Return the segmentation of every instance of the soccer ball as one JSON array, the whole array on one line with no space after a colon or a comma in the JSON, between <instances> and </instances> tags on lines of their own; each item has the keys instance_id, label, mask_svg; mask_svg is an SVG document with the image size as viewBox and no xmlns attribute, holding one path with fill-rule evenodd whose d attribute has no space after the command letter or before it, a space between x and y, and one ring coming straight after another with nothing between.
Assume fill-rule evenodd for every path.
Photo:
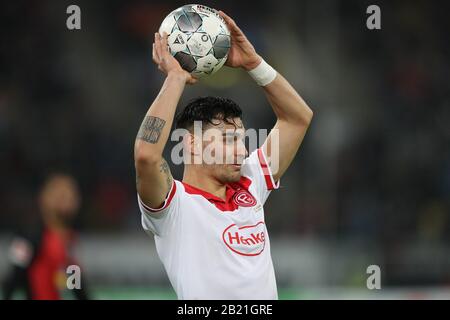
<instances>
[{"instance_id":1,"label":"soccer ball","mask_svg":"<svg viewBox=\"0 0 450 320\"><path fill-rule=\"evenodd\" d=\"M201 78L214 73L220 69L226 61L231 44L230 39L230 33L223 19L219 15L217 10L201 5L186 5L171 12L163 21L159 29L160 35L165 31L168 35L168 43L170 52L180 64L182 68L190 73L197 78Z\"/></svg>"}]
</instances>

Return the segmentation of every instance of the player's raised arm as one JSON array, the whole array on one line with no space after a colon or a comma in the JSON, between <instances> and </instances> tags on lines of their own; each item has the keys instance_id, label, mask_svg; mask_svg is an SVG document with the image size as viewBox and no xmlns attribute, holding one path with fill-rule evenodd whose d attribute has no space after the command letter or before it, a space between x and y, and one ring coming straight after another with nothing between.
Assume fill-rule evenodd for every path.
<instances>
[{"instance_id":1,"label":"player's raised arm","mask_svg":"<svg viewBox=\"0 0 450 320\"><path fill-rule=\"evenodd\" d=\"M197 81L189 73L182 69L179 63L172 57L167 48L167 34L162 37L156 32L153 47L153 61L158 65L158 69L162 71L167 76L161 89L158 95L150 107L142 123L136 138L134 150L134 157L135 161L137 190L142 201L147 205L153 208L158 208L164 201L172 185L172 176L168 165L166 161L162 156L163 151L169 136L176 108L183 91L186 83L192 84Z\"/></svg>"},{"instance_id":2,"label":"player's raised arm","mask_svg":"<svg viewBox=\"0 0 450 320\"><path fill-rule=\"evenodd\" d=\"M313 112L287 80L270 67L256 52L254 48L244 34L232 19L221 11L220 14L224 19L230 29L231 39L231 47L226 65L233 67L240 67L249 72L262 87L277 118L276 124L263 145L263 149L269 160L275 182L282 176L289 166L298 150L312 119ZM278 148L278 161L275 167L271 159L274 148ZM278 139L274 139L276 134L279 134Z\"/></svg>"},{"instance_id":3,"label":"player's raised arm","mask_svg":"<svg viewBox=\"0 0 450 320\"><path fill-rule=\"evenodd\" d=\"M273 129L277 131L279 135L278 139L274 139L275 131L272 131L263 145L263 150L271 160L274 148L278 148L279 152L278 159L278 167L276 168L271 164L274 180L276 181L282 176L289 166L298 150L301 144L312 119L313 115L312 111L296 91L283 76L277 74L276 78L269 84L263 87L268 100L277 117L277 121Z\"/></svg>"}]
</instances>

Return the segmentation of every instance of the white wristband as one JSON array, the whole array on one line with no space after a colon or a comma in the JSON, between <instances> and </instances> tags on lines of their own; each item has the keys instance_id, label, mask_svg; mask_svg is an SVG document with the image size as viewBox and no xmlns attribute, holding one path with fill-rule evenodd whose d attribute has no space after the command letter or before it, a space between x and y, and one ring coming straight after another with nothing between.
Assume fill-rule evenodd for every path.
<instances>
[{"instance_id":1,"label":"white wristband","mask_svg":"<svg viewBox=\"0 0 450 320\"><path fill-rule=\"evenodd\" d=\"M263 59L260 64L255 68L247 72L249 73L249 74L255 81L259 86L265 86L272 82L276 77L277 75L277 71L273 68L266 62Z\"/></svg>"}]
</instances>

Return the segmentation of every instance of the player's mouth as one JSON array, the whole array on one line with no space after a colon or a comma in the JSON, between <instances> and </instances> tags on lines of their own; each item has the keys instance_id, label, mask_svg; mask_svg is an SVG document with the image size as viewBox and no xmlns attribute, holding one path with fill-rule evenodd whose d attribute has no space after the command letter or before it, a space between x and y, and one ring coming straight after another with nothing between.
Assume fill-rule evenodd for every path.
<instances>
[{"instance_id":1,"label":"player's mouth","mask_svg":"<svg viewBox=\"0 0 450 320\"><path fill-rule=\"evenodd\" d=\"M231 164L231 165L234 169L239 170L241 169L241 164Z\"/></svg>"}]
</instances>

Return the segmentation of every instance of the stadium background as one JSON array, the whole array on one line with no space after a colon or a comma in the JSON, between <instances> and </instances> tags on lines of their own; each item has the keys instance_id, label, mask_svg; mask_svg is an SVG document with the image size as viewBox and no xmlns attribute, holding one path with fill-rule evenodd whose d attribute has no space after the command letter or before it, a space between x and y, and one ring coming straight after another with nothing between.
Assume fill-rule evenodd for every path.
<instances>
[{"instance_id":1,"label":"stadium background","mask_svg":"<svg viewBox=\"0 0 450 320\"><path fill-rule=\"evenodd\" d=\"M261 54L296 87L315 112L315 118L298 155L282 182L281 192L273 192L266 206L266 218L272 241L274 261L281 299L374 298L450 298L450 147L450 78L448 5L443 1L365 1L323 0L264 1L209 1L204 4L223 10L235 19ZM145 112L160 88L163 78L151 61L151 35L170 11L186 3L178 1L2 1L0 9L0 279L6 273L7 245L16 226L36 222L35 192L41 175L52 168L68 168L79 181L83 196L83 205L77 224L80 234L79 255L94 298L153 299L176 298L154 249L154 241L142 232L136 198L132 152L135 135ZM197 95L218 95L233 98L243 107L246 127L269 128L273 125L273 115L262 93L244 72L225 68L209 79L186 90L181 105ZM82 14L82 31L69 31L66 27L66 9L69 4L79 4ZM366 267L372 264L380 265L382 275L382 291L369 291L366 287ZM365 27L368 4L379 4L382 12L382 30L370 31ZM182 167L171 166L174 176L181 179Z\"/></svg>"}]
</instances>

